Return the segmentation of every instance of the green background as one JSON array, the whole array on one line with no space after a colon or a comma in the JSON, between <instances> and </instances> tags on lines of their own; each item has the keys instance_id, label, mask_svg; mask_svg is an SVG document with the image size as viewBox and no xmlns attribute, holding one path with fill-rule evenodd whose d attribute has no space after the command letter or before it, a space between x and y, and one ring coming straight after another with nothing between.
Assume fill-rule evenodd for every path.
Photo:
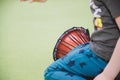
<instances>
[{"instance_id":1,"label":"green background","mask_svg":"<svg viewBox=\"0 0 120 80\"><path fill-rule=\"evenodd\" d=\"M89 29L91 31L93 30L92 25L92 16L91 12L89 8L89 0L49 0L45 3L37 3L21 2L18 0L1 0L0 3L0 80L44 80L43 78L43 74L46 67L50 65L53 61L52 55L53 49L58 38L64 31L74 26L82 26Z\"/></svg>"}]
</instances>

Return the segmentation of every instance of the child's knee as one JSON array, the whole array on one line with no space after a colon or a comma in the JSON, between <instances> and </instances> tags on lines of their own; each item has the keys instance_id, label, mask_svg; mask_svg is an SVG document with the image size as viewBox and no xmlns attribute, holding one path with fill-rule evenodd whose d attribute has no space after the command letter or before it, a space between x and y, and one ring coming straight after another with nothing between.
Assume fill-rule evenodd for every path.
<instances>
[{"instance_id":1,"label":"child's knee","mask_svg":"<svg viewBox=\"0 0 120 80\"><path fill-rule=\"evenodd\" d=\"M44 72L44 76L45 80L51 80L51 76L56 72L58 72L64 69L63 68L61 65L61 60L58 60L53 63L48 67L46 69ZM52 80L53 80L53 79L52 78Z\"/></svg>"},{"instance_id":2,"label":"child's knee","mask_svg":"<svg viewBox=\"0 0 120 80\"><path fill-rule=\"evenodd\" d=\"M47 68L46 69L44 72L44 78L45 80L49 80L49 77L54 73L55 69L52 67L50 66Z\"/></svg>"},{"instance_id":3,"label":"child's knee","mask_svg":"<svg viewBox=\"0 0 120 80\"><path fill-rule=\"evenodd\" d=\"M49 71L48 67L44 72L44 79L47 80L49 80L46 78L48 78L51 71Z\"/></svg>"}]
</instances>

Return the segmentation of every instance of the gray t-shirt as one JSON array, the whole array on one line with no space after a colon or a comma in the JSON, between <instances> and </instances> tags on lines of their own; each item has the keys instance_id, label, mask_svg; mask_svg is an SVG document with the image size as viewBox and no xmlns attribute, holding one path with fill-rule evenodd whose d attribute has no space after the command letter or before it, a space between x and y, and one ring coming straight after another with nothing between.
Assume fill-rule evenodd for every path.
<instances>
[{"instance_id":1,"label":"gray t-shirt","mask_svg":"<svg viewBox=\"0 0 120 80\"><path fill-rule=\"evenodd\" d=\"M94 31L92 35L91 34L90 46L93 51L94 52L100 57L107 61L109 61L109 59L110 59L116 44L118 39L120 35L120 29L119 31L118 27L115 22L114 18L120 16L120 0L91 0L90 3L90 7L92 12L94 16L94 21L93 19L94 27L95 31Z\"/></svg>"}]
</instances>

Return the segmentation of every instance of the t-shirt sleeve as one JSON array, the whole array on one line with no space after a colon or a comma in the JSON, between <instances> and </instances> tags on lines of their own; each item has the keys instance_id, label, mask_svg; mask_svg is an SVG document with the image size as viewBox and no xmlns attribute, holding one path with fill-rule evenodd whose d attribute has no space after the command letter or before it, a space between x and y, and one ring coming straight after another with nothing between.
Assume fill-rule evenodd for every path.
<instances>
[{"instance_id":1,"label":"t-shirt sleeve","mask_svg":"<svg viewBox=\"0 0 120 80\"><path fill-rule=\"evenodd\" d=\"M104 0L106 5L109 10L111 14L114 18L120 16L120 0Z\"/></svg>"}]
</instances>

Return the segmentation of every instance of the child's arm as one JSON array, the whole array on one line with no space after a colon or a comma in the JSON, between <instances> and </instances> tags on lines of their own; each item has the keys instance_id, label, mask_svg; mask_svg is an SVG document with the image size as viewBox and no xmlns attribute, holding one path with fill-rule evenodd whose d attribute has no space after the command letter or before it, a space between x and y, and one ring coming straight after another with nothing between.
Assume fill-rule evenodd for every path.
<instances>
[{"instance_id":1,"label":"child's arm","mask_svg":"<svg viewBox=\"0 0 120 80\"><path fill-rule=\"evenodd\" d=\"M120 71L120 38L119 38L115 48L112 56L108 64L102 73L95 78L94 80L114 80L116 76L117 76ZM115 19L115 20L120 30L120 16L116 18Z\"/></svg>"}]
</instances>

